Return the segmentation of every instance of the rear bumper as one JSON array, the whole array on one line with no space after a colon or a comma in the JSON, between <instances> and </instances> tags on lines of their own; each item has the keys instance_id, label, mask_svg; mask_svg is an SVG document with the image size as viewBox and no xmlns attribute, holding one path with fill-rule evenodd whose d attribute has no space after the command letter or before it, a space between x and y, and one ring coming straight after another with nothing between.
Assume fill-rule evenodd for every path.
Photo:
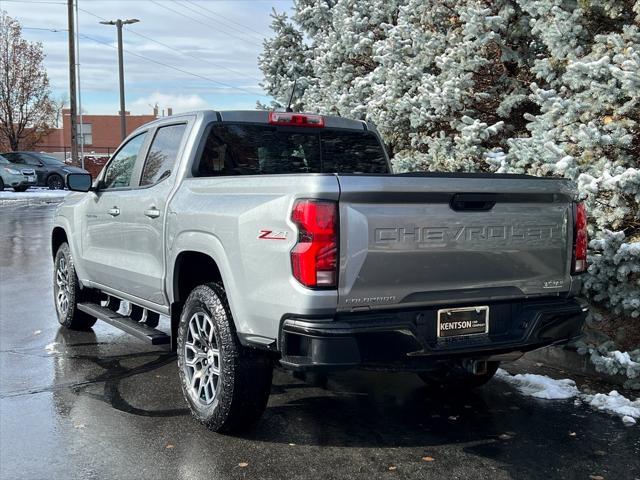
<instances>
[{"instance_id":1,"label":"rear bumper","mask_svg":"<svg viewBox=\"0 0 640 480\"><path fill-rule=\"evenodd\" d=\"M440 362L466 358L481 360L502 360L516 358L525 352L549 345L565 343L580 335L587 311L587 304L577 299L555 298L489 303L489 334L480 336L438 338L436 330L437 307L415 310L340 314L334 319L311 319L292 316L284 319L281 324L279 343L283 366L296 370L327 370L356 367L416 371L427 370Z\"/></svg>"}]
</instances>

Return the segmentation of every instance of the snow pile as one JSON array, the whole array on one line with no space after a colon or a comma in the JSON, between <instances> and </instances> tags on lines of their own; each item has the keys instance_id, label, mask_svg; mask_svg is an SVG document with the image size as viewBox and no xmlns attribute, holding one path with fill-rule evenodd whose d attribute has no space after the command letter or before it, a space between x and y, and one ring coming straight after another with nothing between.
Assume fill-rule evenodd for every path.
<instances>
[{"instance_id":1,"label":"snow pile","mask_svg":"<svg viewBox=\"0 0 640 480\"><path fill-rule=\"evenodd\" d=\"M625 424L632 425L636 423L636 419L640 419L640 397L633 402L622 395L620 395L615 389L608 394L584 395L583 401L593 407L601 411L605 411L620 416Z\"/></svg>"},{"instance_id":2,"label":"snow pile","mask_svg":"<svg viewBox=\"0 0 640 480\"><path fill-rule=\"evenodd\" d=\"M556 400L576 398L576 406L584 403L598 410L619 416L625 425L634 425L640 417L640 397L634 401L628 399L615 390L607 394L600 394L590 395L581 393L576 386L574 381L570 379L561 379L557 380L546 376L533 374L522 374L512 375L500 368L496 374L496 378L513 386L523 395L546 400Z\"/></svg>"},{"instance_id":3,"label":"snow pile","mask_svg":"<svg viewBox=\"0 0 640 480\"><path fill-rule=\"evenodd\" d=\"M543 399L568 399L578 396L580 393L573 380L567 379L555 380L545 376L533 374L522 374L512 375L500 368L496 374L496 377L512 385L521 393L527 396Z\"/></svg>"},{"instance_id":4,"label":"snow pile","mask_svg":"<svg viewBox=\"0 0 640 480\"><path fill-rule=\"evenodd\" d=\"M2 191L0 191L0 199L14 199L37 198L51 198L64 197L73 192L66 190L51 190L47 188L42 188L32 187L23 192L16 192L7 187Z\"/></svg>"}]
</instances>

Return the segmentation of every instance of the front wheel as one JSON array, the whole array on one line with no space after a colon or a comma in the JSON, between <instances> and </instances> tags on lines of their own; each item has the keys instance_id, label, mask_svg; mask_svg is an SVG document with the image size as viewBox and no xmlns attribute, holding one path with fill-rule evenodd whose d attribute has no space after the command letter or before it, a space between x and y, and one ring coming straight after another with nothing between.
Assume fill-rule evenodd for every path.
<instances>
[{"instance_id":1,"label":"front wheel","mask_svg":"<svg viewBox=\"0 0 640 480\"><path fill-rule=\"evenodd\" d=\"M86 299L90 296L90 292L86 290L82 290L78 281L69 246L66 242L61 245L56 253L54 265L54 276L53 281L54 299L59 323L63 326L75 330L85 330L90 328L96 323L97 319L77 309L77 305Z\"/></svg>"},{"instance_id":2,"label":"front wheel","mask_svg":"<svg viewBox=\"0 0 640 480\"><path fill-rule=\"evenodd\" d=\"M209 428L217 432L242 430L257 421L266 407L270 391L272 378L272 361L266 352L245 348L238 341L224 288L218 284L211 283L196 287L186 300L179 323L177 346L179 373L184 396L194 417Z\"/></svg>"},{"instance_id":3,"label":"front wheel","mask_svg":"<svg viewBox=\"0 0 640 480\"><path fill-rule=\"evenodd\" d=\"M59 190L64 189L64 182L61 176L57 174L52 174L47 178L47 182L46 182L49 189L54 190Z\"/></svg>"},{"instance_id":4,"label":"front wheel","mask_svg":"<svg viewBox=\"0 0 640 480\"><path fill-rule=\"evenodd\" d=\"M500 362L487 362L486 372L481 374L474 374L465 369L460 365L452 363L433 371L419 373L418 376L430 387L436 390L470 390L482 386L492 379L499 367Z\"/></svg>"}]
</instances>

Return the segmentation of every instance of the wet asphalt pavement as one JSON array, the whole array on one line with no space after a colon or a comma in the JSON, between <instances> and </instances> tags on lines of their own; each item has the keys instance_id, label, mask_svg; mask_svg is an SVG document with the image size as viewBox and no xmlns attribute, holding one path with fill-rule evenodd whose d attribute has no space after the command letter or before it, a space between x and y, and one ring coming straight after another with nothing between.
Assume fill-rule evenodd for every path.
<instances>
[{"instance_id":1,"label":"wet asphalt pavement","mask_svg":"<svg viewBox=\"0 0 640 480\"><path fill-rule=\"evenodd\" d=\"M0 204L0 479L53 479L178 479L429 478L503 478L640 479L640 425L626 428L619 419L567 401L544 401L523 397L498 379L479 390L459 397L433 396L414 375L352 371L331 376L325 387L307 385L284 371L276 370L270 403L262 420L252 432L239 436L224 436L208 431L190 417L180 391L174 354L149 346L99 321L92 332L71 332L58 328L51 293L52 264L48 237L54 206L13 206ZM513 371L539 367L521 361L507 368Z\"/></svg>"}]
</instances>

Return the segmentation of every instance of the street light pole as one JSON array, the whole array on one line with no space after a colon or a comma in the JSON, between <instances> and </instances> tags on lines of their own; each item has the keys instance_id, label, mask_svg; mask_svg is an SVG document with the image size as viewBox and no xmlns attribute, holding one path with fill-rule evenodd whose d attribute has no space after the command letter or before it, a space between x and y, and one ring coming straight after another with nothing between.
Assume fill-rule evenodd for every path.
<instances>
[{"instance_id":1,"label":"street light pole","mask_svg":"<svg viewBox=\"0 0 640 480\"><path fill-rule=\"evenodd\" d=\"M123 25L137 23L139 19L128 19L124 20L118 19L114 21L104 21L99 23L109 25L115 25L117 29L118 57L119 75L120 99L120 117L121 137L123 141L126 138L127 134L126 124L125 105L124 80L123 48L122 35L122 29Z\"/></svg>"}]
</instances>

